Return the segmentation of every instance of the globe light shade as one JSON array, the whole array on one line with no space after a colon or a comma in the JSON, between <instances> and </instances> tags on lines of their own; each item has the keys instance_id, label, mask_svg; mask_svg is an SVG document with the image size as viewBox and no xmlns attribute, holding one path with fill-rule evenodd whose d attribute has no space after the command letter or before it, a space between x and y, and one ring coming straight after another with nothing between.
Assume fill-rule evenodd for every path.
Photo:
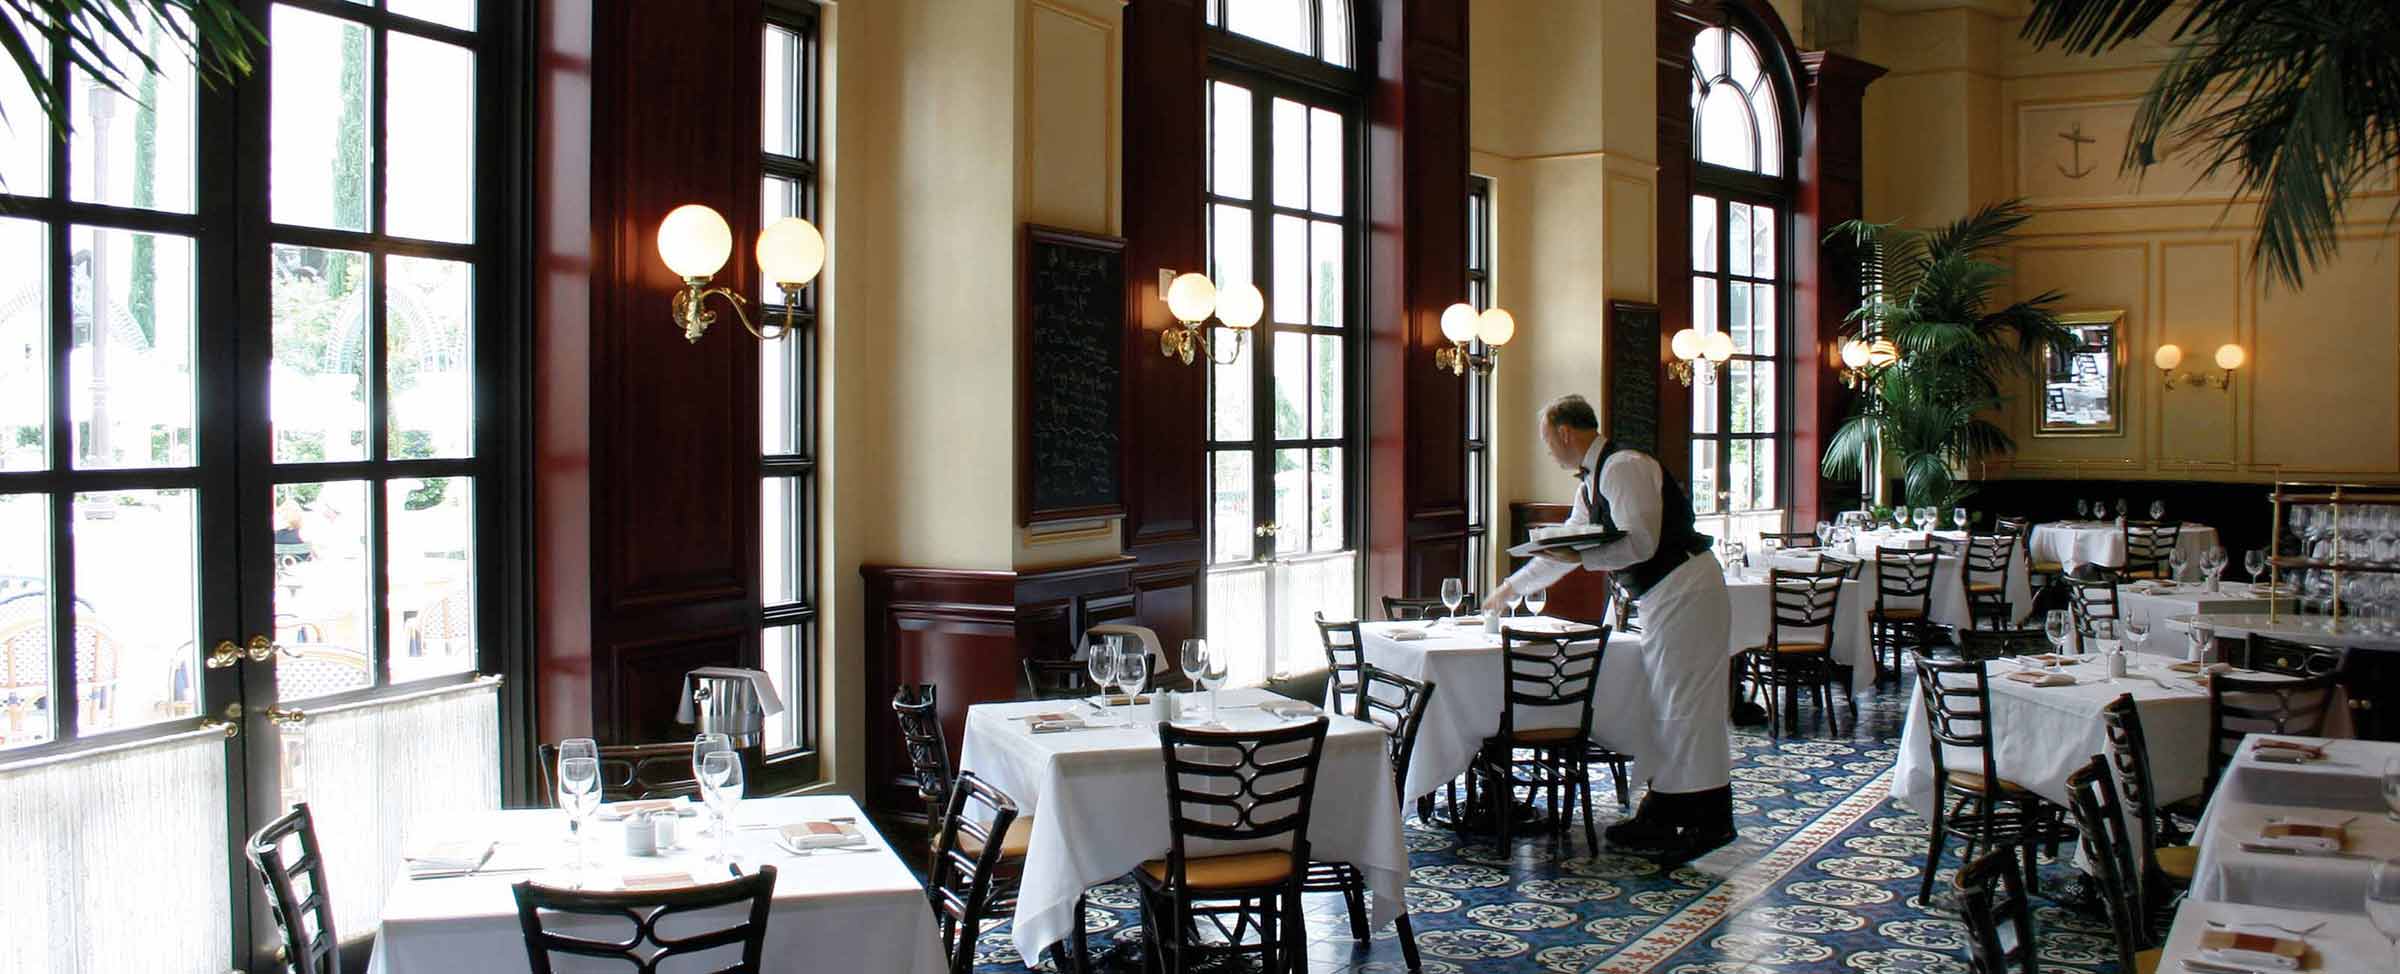
<instances>
[{"instance_id":1,"label":"globe light shade","mask_svg":"<svg viewBox=\"0 0 2400 974\"><path fill-rule=\"evenodd\" d=\"M1245 282L1231 285L1216 292L1215 313L1221 322L1228 327L1236 329L1247 329L1253 327L1263 314L1264 302L1262 292L1253 284Z\"/></svg>"},{"instance_id":2,"label":"globe light shade","mask_svg":"<svg viewBox=\"0 0 2400 974\"><path fill-rule=\"evenodd\" d=\"M1897 362L1900 356L1899 350L1894 342L1887 338L1878 338L1868 346L1867 364L1877 367L1887 367Z\"/></svg>"},{"instance_id":3,"label":"globe light shade","mask_svg":"<svg viewBox=\"0 0 2400 974\"><path fill-rule=\"evenodd\" d=\"M822 269L826 255L825 242L818 230L808 220L788 216L767 227L759 236L755 250L757 260L766 281L794 290L814 279Z\"/></svg>"},{"instance_id":4,"label":"globe light shade","mask_svg":"<svg viewBox=\"0 0 2400 974\"><path fill-rule=\"evenodd\" d=\"M1735 346L1729 333L1718 331L1708 333L1703 340L1702 354L1711 362L1720 363L1727 361L1734 353Z\"/></svg>"},{"instance_id":5,"label":"globe light shade","mask_svg":"<svg viewBox=\"0 0 2400 974\"><path fill-rule=\"evenodd\" d=\"M1475 330L1476 334L1487 346L1496 347L1504 346L1514 337L1516 325L1512 314L1500 308L1495 307L1486 310L1477 317Z\"/></svg>"},{"instance_id":6,"label":"globe light shade","mask_svg":"<svg viewBox=\"0 0 2400 974\"><path fill-rule=\"evenodd\" d=\"M1702 342L1700 333L1691 328L1683 328L1673 335L1670 341L1670 350L1676 359L1682 361L1692 361L1700 356Z\"/></svg>"},{"instance_id":7,"label":"globe light shade","mask_svg":"<svg viewBox=\"0 0 2400 974\"><path fill-rule=\"evenodd\" d=\"M1454 344L1464 344L1475 337L1478 322L1476 310L1470 305L1462 302L1449 305L1442 313L1439 320L1441 332L1445 339Z\"/></svg>"},{"instance_id":8,"label":"globe light shade","mask_svg":"<svg viewBox=\"0 0 2400 974\"><path fill-rule=\"evenodd\" d=\"M2219 347L2215 353L2214 359L2219 368L2229 372L2240 369L2246 363L2246 354L2243 348L2237 344L2228 343Z\"/></svg>"},{"instance_id":9,"label":"globe light shade","mask_svg":"<svg viewBox=\"0 0 2400 974\"><path fill-rule=\"evenodd\" d=\"M724 218L711 208L700 204L687 204L673 209L660 223L658 238L658 251L663 262L678 275L687 279L708 279L724 266L732 250L731 230Z\"/></svg>"},{"instance_id":10,"label":"globe light shade","mask_svg":"<svg viewBox=\"0 0 2400 974\"><path fill-rule=\"evenodd\" d=\"M1177 320L1188 323L1195 323L1206 320L1215 310L1217 299L1217 288L1205 275L1195 272L1188 272L1179 275L1171 281L1166 297L1171 312Z\"/></svg>"},{"instance_id":11,"label":"globe light shade","mask_svg":"<svg viewBox=\"0 0 2400 974\"><path fill-rule=\"evenodd\" d=\"M1845 366L1853 370L1861 369L1868 363L1869 347L1864 341L1852 339L1844 342L1840 349L1840 359Z\"/></svg>"},{"instance_id":12,"label":"globe light shade","mask_svg":"<svg viewBox=\"0 0 2400 974\"><path fill-rule=\"evenodd\" d=\"M2153 360L2156 367L2163 371L2170 371L2176 368L2182 363L2183 353L2179 346L2172 344L2163 344L2155 351Z\"/></svg>"}]
</instances>

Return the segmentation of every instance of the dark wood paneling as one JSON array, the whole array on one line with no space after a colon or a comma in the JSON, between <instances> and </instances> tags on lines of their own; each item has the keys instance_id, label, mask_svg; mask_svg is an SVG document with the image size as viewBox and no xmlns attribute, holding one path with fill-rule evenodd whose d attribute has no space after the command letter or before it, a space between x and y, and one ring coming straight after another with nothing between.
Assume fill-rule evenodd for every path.
<instances>
[{"instance_id":1,"label":"dark wood paneling","mask_svg":"<svg viewBox=\"0 0 2400 974\"><path fill-rule=\"evenodd\" d=\"M1202 125L1151 121L1205 118L1203 11L1193 0L1140 0L1125 8L1124 117L1139 122L1124 126L1122 177L1127 286L1125 399L1128 509L1123 531L1126 550L1144 564L1198 561L1204 517L1204 370L1160 355L1159 334L1174 324L1157 286L1159 269L1194 270L1203 267L1206 244L1201 205L1206 136ZM1147 623L1191 625L1189 616L1174 621L1145 614Z\"/></svg>"},{"instance_id":2,"label":"dark wood paneling","mask_svg":"<svg viewBox=\"0 0 2400 974\"><path fill-rule=\"evenodd\" d=\"M1848 482L1822 477L1820 463L1826 441L1850 409L1854 396L1837 381L1838 353L1847 317L1859 305L1861 282L1854 248L1825 241L1826 232L1839 223L1863 216L1863 94L1867 85L1885 72L1881 67L1829 52L1803 52L1798 58L1808 82L1804 95L1797 191L1793 216L1793 239L1814 244L1793 250L1792 386L1793 403L1791 461L1793 526L1811 524L1853 504L1858 494L1854 478Z\"/></svg>"},{"instance_id":3,"label":"dark wood paneling","mask_svg":"<svg viewBox=\"0 0 2400 974\"><path fill-rule=\"evenodd\" d=\"M1658 174L1657 293L1660 335L1671 336L1693 324L1691 288L1691 199L1695 182L1691 122L1691 46L1695 36L1717 16L1714 3L1690 3L1683 0L1658 0L1655 41ZM1663 381L1657 415L1660 448L1655 458L1681 483L1690 484L1691 400L1687 386ZM1651 367L1662 372L1673 353L1662 339Z\"/></svg>"}]
</instances>

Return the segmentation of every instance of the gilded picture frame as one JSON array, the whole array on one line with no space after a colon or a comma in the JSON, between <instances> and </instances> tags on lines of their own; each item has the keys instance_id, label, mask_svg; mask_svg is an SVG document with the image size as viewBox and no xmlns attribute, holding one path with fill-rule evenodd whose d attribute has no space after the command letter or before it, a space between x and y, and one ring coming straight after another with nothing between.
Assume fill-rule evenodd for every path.
<instances>
[{"instance_id":1,"label":"gilded picture frame","mask_svg":"<svg viewBox=\"0 0 2400 974\"><path fill-rule=\"evenodd\" d=\"M2061 361L2047 345L2041 349L2034 396L2035 435L2041 437L2116 436L2124 433L2124 394L2127 363L2123 309L2063 312L2056 319L2080 337L2076 350Z\"/></svg>"}]
</instances>

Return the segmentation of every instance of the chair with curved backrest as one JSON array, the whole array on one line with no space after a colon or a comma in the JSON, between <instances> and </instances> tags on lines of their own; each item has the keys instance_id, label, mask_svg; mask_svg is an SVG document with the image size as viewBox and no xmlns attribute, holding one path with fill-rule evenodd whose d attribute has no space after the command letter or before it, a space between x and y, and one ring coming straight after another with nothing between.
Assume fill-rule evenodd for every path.
<instances>
[{"instance_id":1,"label":"chair with curved backrest","mask_svg":"<svg viewBox=\"0 0 2400 974\"><path fill-rule=\"evenodd\" d=\"M1306 936L1301 891L1311 857L1308 832L1328 718L1321 716L1296 725L1256 731L1214 731L1163 724L1158 728L1165 778L1171 843L1166 858L1144 861L1133 873L1139 887L1144 928L1159 934L1145 939L1150 970L1190 971L1207 957L1257 953L1268 972L1304 965ZM1192 849L1195 842L1258 850L1198 856ZM1206 919L1217 936L1204 938L1197 921ZM1257 932L1256 944L1242 942L1248 931Z\"/></svg>"},{"instance_id":2,"label":"chair with curved backrest","mask_svg":"<svg viewBox=\"0 0 2400 974\"><path fill-rule=\"evenodd\" d=\"M553 974L552 954L609 959L633 965L640 974L651 974L666 962L697 955L721 956L728 949L738 949L741 960L729 966L713 967L712 974L756 974L760 971L767 921L777 871L774 865L761 865L755 873L716 884L684 888L598 892L541 886L527 879L512 886L532 974ZM629 920L633 927L623 940L600 940L551 930L547 915L604 918L613 922L600 928L613 931ZM741 921L692 933L692 914L728 916L734 906L748 906Z\"/></svg>"},{"instance_id":3,"label":"chair with curved backrest","mask_svg":"<svg viewBox=\"0 0 2400 974\"><path fill-rule=\"evenodd\" d=\"M2084 867L2107 911L2120 959L2119 969L2130 974L2151 974L2159 965L2159 951L2149 948L2150 940L2138 908L2139 893L2129 881L2133 871L2126 840L2124 820L2105 757L2094 754L2085 765L2069 775L2067 780L2069 805L2076 824L2077 841L2083 854Z\"/></svg>"},{"instance_id":4,"label":"chair with curved backrest","mask_svg":"<svg viewBox=\"0 0 2400 974\"><path fill-rule=\"evenodd\" d=\"M1439 618L1452 614L1448 606L1439 598L1406 597L1384 596L1382 600L1385 618L1392 621L1416 621ZM1462 596L1459 612L1473 611L1481 604L1477 593L1469 591Z\"/></svg>"},{"instance_id":5,"label":"chair with curved backrest","mask_svg":"<svg viewBox=\"0 0 2400 974\"><path fill-rule=\"evenodd\" d=\"M266 891L269 908L281 936L278 954L293 974L341 974L338 939L322 857L307 804L298 802L290 811L254 833L246 845L246 857ZM287 840L296 845L295 854L287 855L283 846Z\"/></svg>"},{"instance_id":6,"label":"chair with curved backrest","mask_svg":"<svg viewBox=\"0 0 2400 974\"><path fill-rule=\"evenodd\" d=\"M939 925L951 974L968 974L974 967L975 945L985 919L995 916L1010 891L1001 874L1005 857L1004 842L993 842L993 836L1005 836L1018 818L1018 807L1014 801L970 772L962 772L955 779L936 835L934 856L923 886Z\"/></svg>"},{"instance_id":7,"label":"chair with curved backrest","mask_svg":"<svg viewBox=\"0 0 2400 974\"><path fill-rule=\"evenodd\" d=\"M1963 581L1972 626L1980 627L1987 618L1999 629L2015 623L2015 608L2009 601L2007 583L2013 564L2017 541L2012 535L1970 535L1967 541Z\"/></svg>"},{"instance_id":8,"label":"chair with curved backrest","mask_svg":"<svg viewBox=\"0 0 2400 974\"><path fill-rule=\"evenodd\" d=\"M2091 639L2104 638L2100 631L2104 622L2112 629L2121 617L2121 603L2117 580L2114 574L2103 569L2065 577L2078 649L2092 651Z\"/></svg>"},{"instance_id":9,"label":"chair with curved backrest","mask_svg":"<svg viewBox=\"0 0 2400 974\"><path fill-rule=\"evenodd\" d=\"M1025 699L1064 700L1077 699L1096 691L1089 686L1087 661L1076 659L1029 659L1022 662Z\"/></svg>"},{"instance_id":10,"label":"chair with curved backrest","mask_svg":"<svg viewBox=\"0 0 2400 974\"><path fill-rule=\"evenodd\" d=\"M1359 624L1356 620L1328 621L1320 610L1314 616L1328 665L1328 697L1335 713L1356 718L1361 715L1360 697L1364 665Z\"/></svg>"},{"instance_id":11,"label":"chair with curved backrest","mask_svg":"<svg viewBox=\"0 0 2400 974\"><path fill-rule=\"evenodd\" d=\"M1869 615L1879 677L1886 673L1896 675L1902 671L1905 651L1929 646L1931 597L1939 553L1933 549L1878 546L1874 560L1876 600ZM1890 669L1882 669L1885 653L1890 655Z\"/></svg>"},{"instance_id":12,"label":"chair with curved backrest","mask_svg":"<svg viewBox=\"0 0 2400 974\"><path fill-rule=\"evenodd\" d=\"M1778 733L1787 721L1795 734L1798 730L1798 705L1803 689L1819 699L1829 734L1840 735L1831 691L1837 677L1830 650L1844 578L1836 571L1805 572L1776 569L1769 572L1770 622L1763 644L1746 649L1744 656L1752 683L1763 691L1771 728ZM1778 695L1789 697L1784 720L1778 720Z\"/></svg>"},{"instance_id":13,"label":"chair with curved backrest","mask_svg":"<svg viewBox=\"0 0 2400 974\"><path fill-rule=\"evenodd\" d=\"M2165 579L2170 573L2169 561L2179 542L2181 522L2127 520L2123 529L2125 560L2121 568L2122 575L2129 579Z\"/></svg>"},{"instance_id":14,"label":"chair with curved backrest","mask_svg":"<svg viewBox=\"0 0 2400 974\"><path fill-rule=\"evenodd\" d=\"M1938 661L1921 653L1914 656L1918 680L1917 690L1925 717L1928 753L1934 787L1931 836L1921 874L1920 899L1930 897L1934 878L1948 838L1954 835L1966 841L1963 857L1972 860L1980 847L2020 849L2027 890L2037 886L2036 846L2069 838L2064 829L2054 825L2049 807L2028 788L1998 776L1987 715L1990 711L1989 687L1983 661ZM1976 767L1961 770L1949 767L1949 753L1954 750L1974 753Z\"/></svg>"},{"instance_id":15,"label":"chair with curved backrest","mask_svg":"<svg viewBox=\"0 0 2400 974\"><path fill-rule=\"evenodd\" d=\"M2004 850L1988 853L1967 863L1953 879L1960 898L1960 917L1967 929L1968 969L1972 974L2038 974L2038 952L2028 896L2010 858Z\"/></svg>"},{"instance_id":16,"label":"chair with curved backrest","mask_svg":"<svg viewBox=\"0 0 2400 974\"><path fill-rule=\"evenodd\" d=\"M898 687L892 700L892 706L919 795L926 802L929 827L938 829L949 799L949 789L954 776L950 766L945 732L938 715L935 684L903 685Z\"/></svg>"},{"instance_id":17,"label":"chair with curved backrest","mask_svg":"<svg viewBox=\"0 0 2400 974\"><path fill-rule=\"evenodd\" d=\"M1593 701L1609 635L1607 627L1560 632L1502 629L1503 696L1499 731L1484 746L1476 762L1489 799L1484 804L1495 812L1501 848L1510 848L1516 788L1549 795L1554 835L1564 836L1569 819L1563 801L1571 795L1581 800L1588 842L1597 849L1598 840L1591 807L1588 749ZM1568 707L1578 715L1573 725L1557 726L1554 719L1534 719ZM1515 753L1529 751L1531 760L1520 762ZM1552 726L1520 726L1529 719Z\"/></svg>"},{"instance_id":18,"label":"chair with curved backrest","mask_svg":"<svg viewBox=\"0 0 2400 974\"><path fill-rule=\"evenodd\" d=\"M2183 842L2183 835L2156 801L2144 727L2134 697L2128 692L2105 704L2100 714L2110 745L2108 755L2115 792L2129 808L2134 820L2133 860L2136 866L2129 876L2141 900L2140 914L2148 925L2167 915L2171 891L2187 888L2194 874L2198 849Z\"/></svg>"},{"instance_id":19,"label":"chair with curved backrest","mask_svg":"<svg viewBox=\"0 0 2400 974\"><path fill-rule=\"evenodd\" d=\"M1857 580L1862 578L1866 560L1834 554L1830 552L1820 555L1820 570L1830 570L1838 572L1846 579Z\"/></svg>"},{"instance_id":20,"label":"chair with curved backrest","mask_svg":"<svg viewBox=\"0 0 2400 974\"><path fill-rule=\"evenodd\" d=\"M693 779L692 744L686 741L653 744L604 746L598 749L602 801L617 802L699 795L698 783ZM555 807L558 745L546 743L537 747L537 768L545 798Z\"/></svg>"},{"instance_id":21,"label":"chair with curved backrest","mask_svg":"<svg viewBox=\"0 0 2400 974\"><path fill-rule=\"evenodd\" d=\"M2254 733L2321 737L2336 696L2337 676L2331 673L2308 677L2237 678L2226 672L2209 676L2211 738L2205 792L2211 795L2238 751L2245 736Z\"/></svg>"},{"instance_id":22,"label":"chair with curved backrest","mask_svg":"<svg viewBox=\"0 0 2400 974\"><path fill-rule=\"evenodd\" d=\"M1995 534L2012 538L2026 549L2029 581L2037 605L2042 601L2041 596L2063 572L2063 565L2054 561L2043 561L2034 557L2032 550L2032 524L2030 518L2021 516L1995 517Z\"/></svg>"},{"instance_id":23,"label":"chair with curved backrest","mask_svg":"<svg viewBox=\"0 0 2400 974\"><path fill-rule=\"evenodd\" d=\"M1360 718L1384 730L1398 800L1404 800L1407 776L1422 720L1435 690L1434 683L1417 681L1369 665L1364 672ZM1363 876L1351 863L1312 861L1302 891L1342 893L1349 911L1353 939L1362 944L1370 942L1369 917ZM1420 970L1421 965L1410 919L1403 903L1396 929L1408 971Z\"/></svg>"},{"instance_id":24,"label":"chair with curved backrest","mask_svg":"<svg viewBox=\"0 0 2400 974\"><path fill-rule=\"evenodd\" d=\"M1981 661L2012 656L2036 655L2049 652L2052 648L2043 629L2037 628L2013 628L1990 630L1961 630L1956 633L1960 659L1967 661Z\"/></svg>"}]
</instances>

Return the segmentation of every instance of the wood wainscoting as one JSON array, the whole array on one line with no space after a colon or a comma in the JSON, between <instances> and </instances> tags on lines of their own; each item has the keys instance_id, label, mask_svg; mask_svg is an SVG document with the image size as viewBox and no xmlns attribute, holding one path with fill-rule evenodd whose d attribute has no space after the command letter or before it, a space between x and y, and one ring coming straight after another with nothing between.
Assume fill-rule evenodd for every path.
<instances>
[{"instance_id":1,"label":"wood wainscoting","mask_svg":"<svg viewBox=\"0 0 2400 974\"><path fill-rule=\"evenodd\" d=\"M862 565L867 618L867 805L882 818L919 820L924 812L890 707L891 695L900 684L935 683L939 710L955 768L968 707L977 703L1020 698L1023 659L1065 657L1072 653L1075 639L1093 624L1136 621L1159 629L1167 651L1173 653L1183 634L1163 627L1168 620L1189 619L1196 596L1196 574L1170 579L1145 575L1135 558L1127 556L1081 565L1022 571L987 571Z\"/></svg>"}]
</instances>

